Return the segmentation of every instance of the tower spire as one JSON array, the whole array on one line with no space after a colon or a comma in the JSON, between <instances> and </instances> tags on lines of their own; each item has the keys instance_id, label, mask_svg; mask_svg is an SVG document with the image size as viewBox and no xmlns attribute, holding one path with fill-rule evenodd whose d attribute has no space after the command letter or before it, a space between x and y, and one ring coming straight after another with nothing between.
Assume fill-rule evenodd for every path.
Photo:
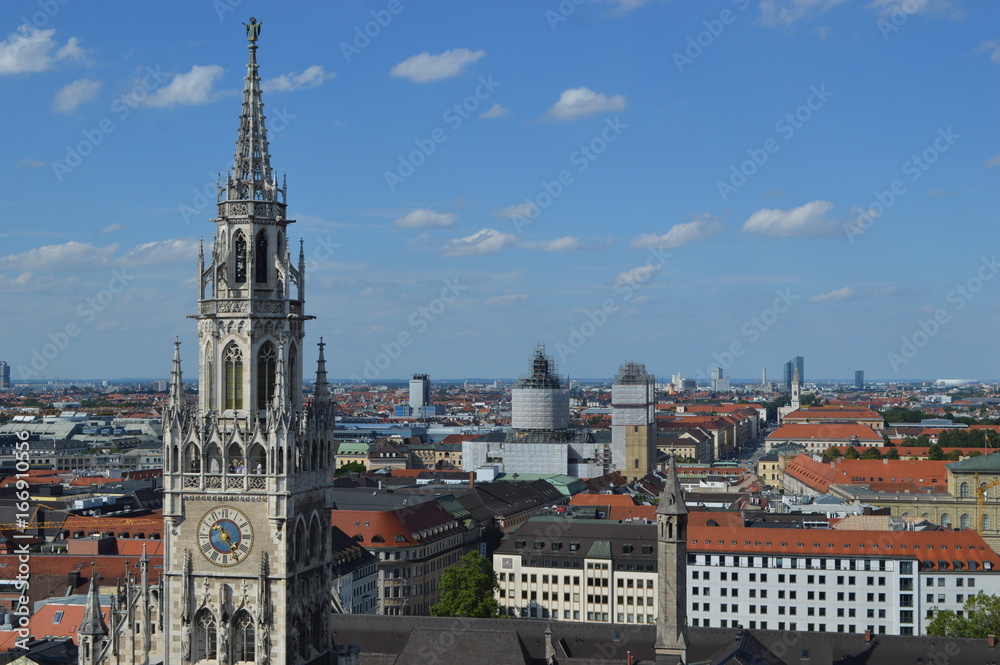
<instances>
[{"instance_id":1,"label":"tower spire","mask_svg":"<svg viewBox=\"0 0 1000 665\"><path fill-rule=\"evenodd\" d=\"M248 200L272 202L278 200L277 196L280 191L282 202L284 198L283 188L278 187L276 176L270 165L270 160L256 54L257 46L256 40L262 24L251 18L247 28L249 58L243 93L243 99L233 169L227 178L227 201Z\"/></svg>"},{"instance_id":2,"label":"tower spire","mask_svg":"<svg viewBox=\"0 0 1000 665\"><path fill-rule=\"evenodd\" d=\"M287 404L286 377L285 368L285 337L281 336L278 346L274 389L273 400L272 404L275 411L279 412L285 408Z\"/></svg>"},{"instance_id":3,"label":"tower spire","mask_svg":"<svg viewBox=\"0 0 1000 665\"><path fill-rule=\"evenodd\" d=\"M317 364L317 371L315 385L315 404L325 404L329 399L329 390L328 386L325 356L324 350L325 346L322 336L318 344L319 350L319 354Z\"/></svg>"},{"instance_id":4,"label":"tower spire","mask_svg":"<svg viewBox=\"0 0 1000 665\"><path fill-rule=\"evenodd\" d=\"M656 637L654 649L656 665L682 665L687 662L686 595L687 582L686 571L687 520L688 514L676 470L675 461L671 458L663 490L660 495L656 512L658 539L658 572L659 580Z\"/></svg>"},{"instance_id":5,"label":"tower spire","mask_svg":"<svg viewBox=\"0 0 1000 665\"><path fill-rule=\"evenodd\" d=\"M179 338L175 338L174 347L174 355L169 394L169 406L176 409L183 407L185 402L181 366L180 345Z\"/></svg>"}]
</instances>

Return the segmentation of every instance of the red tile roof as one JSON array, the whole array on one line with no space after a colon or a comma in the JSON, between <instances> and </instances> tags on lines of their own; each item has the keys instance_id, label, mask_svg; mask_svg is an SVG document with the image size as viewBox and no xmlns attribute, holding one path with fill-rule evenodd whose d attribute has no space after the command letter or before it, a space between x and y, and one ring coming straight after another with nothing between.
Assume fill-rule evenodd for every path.
<instances>
[{"instance_id":1,"label":"red tile roof","mask_svg":"<svg viewBox=\"0 0 1000 665\"><path fill-rule=\"evenodd\" d=\"M855 423L823 423L821 424L787 424L780 427L766 437L768 441L788 440L793 441L808 441L812 440L825 441L850 441L856 437L861 442L883 442L882 437L870 427Z\"/></svg>"},{"instance_id":2,"label":"red tile roof","mask_svg":"<svg viewBox=\"0 0 1000 665\"><path fill-rule=\"evenodd\" d=\"M931 488L936 492L947 492L947 470L945 466L950 461L908 460L841 460L836 463L818 462L808 455L800 454L791 461L784 472L817 492L826 493L833 484L866 485L876 492L893 492L916 491L922 488Z\"/></svg>"},{"instance_id":3,"label":"red tile roof","mask_svg":"<svg viewBox=\"0 0 1000 665\"><path fill-rule=\"evenodd\" d=\"M979 534L972 530L911 532L905 531L883 532L876 537L871 531L726 527L688 527L688 553L724 553L760 555L841 556L876 557L916 557L927 570L968 570L985 569L1000 570L1000 557L985 542Z\"/></svg>"}]
</instances>

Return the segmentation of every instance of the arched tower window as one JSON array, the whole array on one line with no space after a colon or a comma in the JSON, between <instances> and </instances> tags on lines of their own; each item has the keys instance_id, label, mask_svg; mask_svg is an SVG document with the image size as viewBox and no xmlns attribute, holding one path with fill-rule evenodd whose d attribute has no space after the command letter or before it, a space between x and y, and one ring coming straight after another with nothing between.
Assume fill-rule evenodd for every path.
<instances>
[{"instance_id":1,"label":"arched tower window","mask_svg":"<svg viewBox=\"0 0 1000 665\"><path fill-rule=\"evenodd\" d=\"M195 631L192 657L192 662L197 662L201 660L215 660L218 656L218 640L216 619L208 609L202 609L196 617L194 624Z\"/></svg>"},{"instance_id":2,"label":"arched tower window","mask_svg":"<svg viewBox=\"0 0 1000 665\"><path fill-rule=\"evenodd\" d=\"M970 497L970 486L968 482L962 482L960 485L960 498L966 499Z\"/></svg>"},{"instance_id":3,"label":"arched tower window","mask_svg":"<svg viewBox=\"0 0 1000 665\"><path fill-rule=\"evenodd\" d=\"M255 663L255 632L253 619L247 611L241 611L234 620L234 637L233 642L235 662L244 662Z\"/></svg>"},{"instance_id":4,"label":"arched tower window","mask_svg":"<svg viewBox=\"0 0 1000 665\"><path fill-rule=\"evenodd\" d=\"M981 527L982 531L986 531L990 530L990 515L984 513L982 516Z\"/></svg>"},{"instance_id":5,"label":"arched tower window","mask_svg":"<svg viewBox=\"0 0 1000 665\"><path fill-rule=\"evenodd\" d=\"M262 411L266 410L268 402L273 395L275 383L277 357L273 343L266 342L260 346L257 356L257 408Z\"/></svg>"},{"instance_id":6,"label":"arched tower window","mask_svg":"<svg viewBox=\"0 0 1000 665\"><path fill-rule=\"evenodd\" d=\"M296 405L296 397L299 393L300 381L297 358L296 345L292 342L288 348L286 375L288 380L289 392L289 399Z\"/></svg>"},{"instance_id":7,"label":"arched tower window","mask_svg":"<svg viewBox=\"0 0 1000 665\"><path fill-rule=\"evenodd\" d=\"M233 245L235 266L234 273L234 283L239 284L245 283L247 279L247 245L245 237L242 231L237 231L234 235Z\"/></svg>"},{"instance_id":8,"label":"arched tower window","mask_svg":"<svg viewBox=\"0 0 1000 665\"><path fill-rule=\"evenodd\" d=\"M964 512L960 517L960 528L965 529L970 528L971 522L970 516Z\"/></svg>"},{"instance_id":9,"label":"arched tower window","mask_svg":"<svg viewBox=\"0 0 1000 665\"><path fill-rule=\"evenodd\" d=\"M259 283L266 283L268 280L268 240L266 230L262 230L256 235L255 246L255 281Z\"/></svg>"},{"instance_id":10,"label":"arched tower window","mask_svg":"<svg viewBox=\"0 0 1000 665\"><path fill-rule=\"evenodd\" d=\"M225 373L225 410L240 410L244 408L243 403L243 363L242 350L232 341L226 348L224 353Z\"/></svg>"}]
</instances>

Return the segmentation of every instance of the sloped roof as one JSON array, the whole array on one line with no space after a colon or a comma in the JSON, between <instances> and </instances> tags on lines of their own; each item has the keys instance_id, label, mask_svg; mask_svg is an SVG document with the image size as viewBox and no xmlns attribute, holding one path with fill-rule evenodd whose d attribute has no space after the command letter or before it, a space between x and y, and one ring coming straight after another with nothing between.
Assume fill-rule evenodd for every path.
<instances>
[{"instance_id":1,"label":"sloped roof","mask_svg":"<svg viewBox=\"0 0 1000 665\"><path fill-rule=\"evenodd\" d=\"M953 472L959 472L970 473L975 472L1000 473L1000 453L992 453L992 454L976 456L962 461L953 462L946 466Z\"/></svg>"}]
</instances>

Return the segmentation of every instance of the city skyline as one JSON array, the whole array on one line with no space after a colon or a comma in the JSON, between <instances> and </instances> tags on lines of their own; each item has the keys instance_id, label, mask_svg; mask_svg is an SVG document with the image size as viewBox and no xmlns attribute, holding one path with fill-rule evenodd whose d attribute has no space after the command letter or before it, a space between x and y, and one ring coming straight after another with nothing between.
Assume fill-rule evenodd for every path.
<instances>
[{"instance_id":1,"label":"city skyline","mask_svg":"<svg viewBox=\"0 0 1000 665\"><path fill-rule=\"evenodd\" d=\"M924 2L906 12L893 3L723 2L692 7L673 2L510 3L500 8L458 6L426 8L403 1L276 13L261 2L223 2L87 9L76 3L17 2L0 44L0 84L17 103L7 109L9 155L2 165L10 220L0 231L0 277L10 323L0 333L0 356L11 365L11 378L166 376L174 335L180 336L186 369L195 367L193 314L198 238L211 250L215 174L230 167L237 124L231 108L244 74L228 58L251 14L261 20L261 66L273 166L288 177L291 237L305 240L310 345L325 337L331 377L402 380L417 371L440 377L517 376L540 341L567 376L610 377L623 361L638 360L660 377L675 373L706 381L714 365L730 376L777 375L782 362L798 354L810 360L809 376L844 376L863 366L869 381L946 376L1000 377L996 361L982 362L997 312L996 258L966 239L988 231L1000 149L990 128L990 92L1000 71L1000 45L988 27L998 10L982 3Z\"/></svg>"}]
</instances>

